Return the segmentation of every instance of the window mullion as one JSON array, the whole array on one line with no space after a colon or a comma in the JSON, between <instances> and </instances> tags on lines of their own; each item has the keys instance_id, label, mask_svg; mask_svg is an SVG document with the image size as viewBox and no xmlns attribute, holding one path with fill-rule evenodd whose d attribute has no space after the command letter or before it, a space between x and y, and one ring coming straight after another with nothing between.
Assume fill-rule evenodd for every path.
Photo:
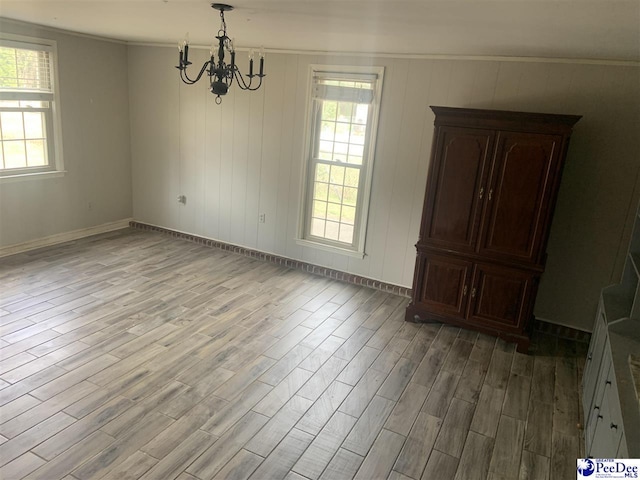
<instances>
[{"instance_id":1,"label":"window mullion","mask_svg":"<svg viewBox=\"0 0 640 480\"><path fill-rule=\"evenodd\" d=\"M47 161L47 165L51 168L56 167L52 161L55 157L54 144L47 139L54 138L53 110L53 107L50 103L50 108L46 111L42 117L42 121L46 124L43 127L43 131L47 138L46 142Z\"/></svg>"},{"instance_id":2,"label":"window mullion","mask_svg":"<svg viewBox=\"0 0 640 480\"><path fill-rule=\"evenodd\" d=\"M325 164L326 165L330 165L343 166L349 168L354 168L361 169L365 166L364 165L358 164L353 164L346 162L342 162L338 161L328 160L317 158L312 158L312 161L319 163Z\"/></svg>"},{"instance_id":3,"label":"window mullion","mask_svg":"<svg viewBox=\"0 0 640 480\"><path fill-rule=\"evenodd\" d=\"M21 114L22 126L23 132L24 154L24 161L25 167L29 168L29 159L27 149L27 140L26 135L27 137L26 128L24 114L24 110Z\"/></svg>"}]
</instances>

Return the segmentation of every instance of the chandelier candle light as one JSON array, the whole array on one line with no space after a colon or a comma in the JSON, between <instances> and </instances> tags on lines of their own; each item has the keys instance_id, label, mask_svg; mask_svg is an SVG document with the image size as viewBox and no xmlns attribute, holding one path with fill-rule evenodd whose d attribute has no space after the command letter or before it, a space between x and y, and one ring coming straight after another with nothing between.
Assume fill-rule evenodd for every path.
<instances>
[{"instance_id":1,"label":"chandelier candle light","mask_svg":"<svg viewBox=\"0 0 640 480\"><path fill-rule=\"evenodd\" d=\"M221 96L226 95L234 80L242 90L254 91L260 88L264 77L264 52L261 48L259 55L259 73L254 74L254 53L252 49L249 53L249 66L248 83L235 63L235 52L233 42L227 35L224 12L233 10L232 6L224 4L212 3L211 7L220 12L221 26L216 37L217 41L217 60L215 56L216 50L215 40L210 51L210 59L205 62L195 79L189 78L186 71L188 66L192 64L189 60L189 43L188 36L178 44L179 56L179 65L175 67L179 70L181 79L185 84L192 85L199 81L206 70L210 83L210 91L216 96L215 103L221 104ZM225 49L230 55L230 64L225 63ZM253 85L256 77L258 78L257 85Z\"/></svg>"}]
</instances>

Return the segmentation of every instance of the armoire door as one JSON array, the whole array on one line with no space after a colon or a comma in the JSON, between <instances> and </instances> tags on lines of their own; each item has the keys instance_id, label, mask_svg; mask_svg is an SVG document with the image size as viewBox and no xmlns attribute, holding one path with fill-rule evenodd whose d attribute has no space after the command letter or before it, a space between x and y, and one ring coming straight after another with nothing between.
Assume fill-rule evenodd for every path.
<instances>
[{"instance_id":1,"label":"armoire door","mask_svg":"<svg viewBox=\"0 0 640 480\"><path fill-rule=\"evenodd\" d=\"M559 175L558 167L562 144L562 137L553 135L510 132L499 132L483 220L483 239L478 252L493 257L513 259L533 263L540 262L541 246L548 227L547 217L555 181Z\"/></svg>"},{"instance_id":2,"label":"armoire door","mask_svg":"<svg viewBox=\"0 0 640 480\"><path fill-rule=\"evenodd\" d=\"M441 246L458 251L475 251L482 201L486 193L484 187L488 173L489 157L492 151L494 131L466 128L441 127L438 131L432 165L430 166L429 183L425 199L423 221L421 232L421 242L427 245Z\"/></svg>"},{"instance_id":3,"label":"armoire door","mask_svg":"<svg viewBox=\"0 0 640 480\"><path fill-rule=\"evenodd\" d=\"M527 321L530 314L531 307L530 303L534 286L534 279L533 275L523 271L498 265L484 264L475 264L469 303L468 320L485 327L506 330L519 331Z\"/></svg>"},{"instance_id":4,"label":"armoire door","mask_svg":"<svg viewBox=\"0 0 640 480\"><path fill-rule=\"evenodd\" d=\"M416 305L424 307L436 314L451 315L463 317L466 309L472 268L472 262L457 258L444 255L435 255L428 253L419 253L418 268L421 274L415 287L419 295L414 295L414 301Z\"/></svg>"}]
</instances>

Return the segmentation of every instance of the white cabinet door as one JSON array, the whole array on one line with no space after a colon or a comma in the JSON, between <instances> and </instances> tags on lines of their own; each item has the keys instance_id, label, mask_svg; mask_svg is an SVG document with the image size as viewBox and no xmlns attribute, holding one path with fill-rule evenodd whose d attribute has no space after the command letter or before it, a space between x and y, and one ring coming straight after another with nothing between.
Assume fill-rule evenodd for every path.
<instances>
[{"instance_id":1,"label":"white cabinet door","mask_svg":"<svg viewBox=\"0 0 640 480\"><path fill-rule=\"evenodd\" d=\"M611 429L610 425L611 421L610 414L609 395L605 395L599 410L595 417L595 429L592 442L590 447L587 451L587 455L592 458L615 458L618 448L618 444L613 445L611 438ZM607 386L607 390L611 387Z\"/></svg>"},{"instance_id":2,"label":"white cabinet door","mask_svg":"<svg viewBox=\"0 0 640 480\"><path fill-rule=\"evenodd\" d=\"M589 419L589 413L593 408L593 401L603 356L605 343L607 343L607 329L606 320L602 310L602 302L601 300L598 310L594 327L594 332L590 342L588 353L582 380L583 392L583 406L585 419Z\"/></svg>"},{"instance_id":3,"label":"white cabinet door","mask_svg":"<svg viewBox=\"0 0 640 480\"><path fill-rule=\"evenodd\" d=\"M585 442L587 455L596 456L589 453L592 448L592 444L595 443L595 437L598 433L598 428L602 428L600 424L604 414L603 402L606 398L606 391L611 388L609 376L612 374L611 361L611 352L608 342L606 342L597 378L595 391L589 412L585 412L586 425L585 434Z\"/></svg>"},{"instance_id":4,"label":"white cabinet door","mask_svg":"<svg viewBox=\"0 0 640 480\"><path fill-rule=\"evenodd\" d=\"M615 451L617 452L623 432L622 413L621 415L620 402L615 374L615 370L612 366L609 377L610 385L606 391L606 395L608 398L608 404L609 410L608 415L610 420L609 425L609 436L611 444L615 446Z\"/></svg>"}]
</instances>

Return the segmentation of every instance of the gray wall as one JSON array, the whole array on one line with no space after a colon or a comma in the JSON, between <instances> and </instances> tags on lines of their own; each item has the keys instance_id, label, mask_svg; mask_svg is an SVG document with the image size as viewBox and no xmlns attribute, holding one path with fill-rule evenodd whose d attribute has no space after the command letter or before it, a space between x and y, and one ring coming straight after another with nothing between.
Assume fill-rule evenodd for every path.
<instances>
[{"instance_id":1,"label":"gray wall","mask_svg":"<svg viewBox=\"0 0 640 480\"><path fill-rule=\"evenodd\" d=\"M433 115L428 105L488 108L584 115L574 132L549 242L547 266L535 309L537 317L590 331L600 288L618 281L628 241L630 220L640 192L636 187L640 163L640 68L572 63L543 63L455 60L436 60L271 54L267 57L266 84L260 91L249 94L234 88L218 107L203 82L194 86L181 85L175 71L175 48L129 47L129 79L133 173L134 219L290 257L405 286L411 287L417 238L431 145ZM300 246L294 241L299 213L308 66L312 63L386 66L365 259L357 259ZM181 193L187 196L187 206L180 206L175 198ZM195 64L205 59L203 50L194 51ZM266 213L266 224L258 223L259 213Z\"/></svg>"},{"instance_id":2,"label":"gray wall","mask_svg":"<svg viewBox=\"0 0 640 480\"><path fill-rule=\"evenodd\" d=\"M0 247L19 244L66 232L92 227L132 217L131 166L127 71L127 46L121 44L61 33L56 31L0 19L0 31L10 33L57 40L61 109L65 175L57 178L31 179L14 183L0 183Z\"/></svg>"}]
</instances>

